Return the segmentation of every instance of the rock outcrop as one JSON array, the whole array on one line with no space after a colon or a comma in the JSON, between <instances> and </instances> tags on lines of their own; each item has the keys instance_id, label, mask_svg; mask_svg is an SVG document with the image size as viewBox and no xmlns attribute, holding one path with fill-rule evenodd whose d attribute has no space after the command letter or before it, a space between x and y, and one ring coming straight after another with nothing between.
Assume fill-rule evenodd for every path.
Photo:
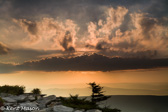
<instances>
[{"instance_id":1,"label":"rock outcrop","mask_svg":"<svg viewBox=\"0 0 168 112\"><path fill-rule=\"evenodd\" d=\"M80 110L69 107L62 105L62 104L60 99L54 95L49 95L51 96L42 97L45 95L38 95L40 96L33 94L23 94L18 96L14 95L7 94L3 93L1 93L0 96L4 101L4 103L2 107L0 109L4 112L36 112L102 112L101 110L95 109L84 111L86 110L82 109Z\"/></svg>"}]
</instances>

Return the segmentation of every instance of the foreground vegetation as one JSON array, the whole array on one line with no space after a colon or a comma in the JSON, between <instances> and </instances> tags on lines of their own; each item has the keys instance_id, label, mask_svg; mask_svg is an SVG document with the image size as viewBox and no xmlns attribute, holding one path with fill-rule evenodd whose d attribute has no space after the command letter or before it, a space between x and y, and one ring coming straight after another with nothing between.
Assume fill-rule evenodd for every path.
<instances>
[{"instance_id":1,"label":"foreground vegetation","mask_svg":"<svg viewBox=\"0 0 168 112\"><path fill-rule=\"evenodd\" d=\"M65 98L61 97L61 101L63 104L63 105L77 109L83 109L87 110L94 109L99 109L103 111L104 112L121 112L121 110L117 109L112 109L107 107L101 108L99 107L98 102L100 102L108 99L109 98L111 97L107 96L106 96L102 93L104 93L103 88L104 87L99 86L101 85L94 83L96 82L93 82L88 84L90 87L92 91L91 98L91 100L86 100L86 98L79 98L79 96L78 95L72 96L71 94L69 98Z\"/></svg>"},{"instance_id":2,"label":"foreground vegetation","mask_svg":"<svg viewBox=\"0 0 168 112\"><path fill-rule=\"evenodd\" d=\"M61 101L64 106L71 107L75 109L85 109L83 110L98 109L103 111L101 112L121 112L121 110L117 109L113 109L106 107L103 108L99 107L98 102L100 102L108 99L109 98L111 97L107 96L106 96L102 93L104 93L103 88L103 87L99 86L101 85L95 83L95 82L87 84L89 85L92 91L91 98L91 100L87 100L86 98L79 98L79 96L78 95L72 96L71 94L69 98L66 98L60 97ZM17 86L19 85L14 86L4 85L5 86L0 86L0 93L6 93L14 95L19 95L24 94L25 90L25 87L23 86ZM36 95L40 95L41 94L41 90L38 88L34 88L31 92ZM3 104L3 101L0 97L0 108Z\"/></svg>"},{"instance_id":3,"label":"foreground vegetation","mask_svg":"<svg viewBox=\"0 0 168 112\"><path fill-rule=\"evenodd\" d=\"M31 92L34 94L39 95L41 94L41 90L38 88L34 88Z\"/></svg>"},{"instance_id":4,"label":"foreground vegetation","mask_svg":"<svg viewBox=\"0 0 168 112\"><path fill-rule=\"evenodd\" d=\"M3 85L5 86L0 86L0 93L6 93L15 95L19 95L24 93L25 91L25 87L23 86L14 85L16 86Z\"/></svg>"},{"instance_id":5,"label":"foreground vegetation","mask_svg":"<svg viewBox=\"0 0 168 112\"><path fill-rule=\"evenodd\" d=\"M86 109L84 110L97 109L102 110L102 112L121 112L121 110L117 109L112 109L107 107L101 108L98 106L99 105L91 101L87 100L85 99L87 98L79 98L79 96L78 95L72 96L71 94L69 98L65 98L61 97L61 101L63 105L77 109Z\"/></svg>"},{"instance_id":6,"label":"foreground vegetation","mask_svg":"<svg viewBox=\"0 0 168 112\"><path fill-rule=\"evenodd\" d=\"M79 98L78 95L72 96L71 94L69 98L65 98L61 97L61 101L63 104L63 105L74 108L80 109L84 109L88 110L89 109L94 109L99 107L94 103L90 101L86 100L86 98Z\"/></svg>"}]
</instances>

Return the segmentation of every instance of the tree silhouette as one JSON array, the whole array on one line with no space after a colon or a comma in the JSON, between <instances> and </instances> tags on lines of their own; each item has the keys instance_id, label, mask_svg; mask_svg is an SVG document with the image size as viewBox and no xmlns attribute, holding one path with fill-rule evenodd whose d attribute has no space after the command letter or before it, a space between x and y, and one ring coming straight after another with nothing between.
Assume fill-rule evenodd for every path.
<instances>
[{"instance_id":1,"label":"tree silhouette","mask_svg":"<svg viewBox=\"0 0 168 112\"><path fill-rule=\"evenodd\" d=\"M39 95L41 94L41 90L38 88L34 88L31 92L34 94Z\"/></svg>"},{"instance_id":2,"label":"tree silhouette","mask_svg":"<svg viewBox=\"0 0 168 112\"><path fill-rule=\"evenodd\" d=\"M98 84L97 84L94 82L87 84L91 86L90 87L92 90L91 101L94 103L106 100L109 98L111 97L109 96L105 96L103 93L106 91L103 91L103 87L102 87Z\"/></svg>"}]
</instances>

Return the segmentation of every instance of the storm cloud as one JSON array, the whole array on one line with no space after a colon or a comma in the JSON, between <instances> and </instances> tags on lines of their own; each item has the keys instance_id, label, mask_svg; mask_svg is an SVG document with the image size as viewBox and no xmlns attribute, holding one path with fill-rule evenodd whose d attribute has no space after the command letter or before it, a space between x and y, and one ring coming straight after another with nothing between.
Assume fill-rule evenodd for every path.
<instances>
[{"instance_id":1,"label":"storm cloud","mask_svg":"<svg viewBox=\"0 0 168 112\"><path fill-rule=\"evenodd\" d=\"M26 51L22 50L17 51L17 49L30 49L40 51L60 51L55 53L50 53L54 56L69 54L76 56L83 54L96 53L111 57L132 58L168 58L168 43L167 45L168 38L168 17L167 13L168 9L166 0L116 0L63 0L59 1L55 0L35 0L37 1L32 0L26 1L28 0L0 0L0 42L4 43L9 46L13 49L12 55L8 55L9 57L16 56L18 60L14 62L20 62L27 61L35 59L40 59L41 55L48 55L48 53L39 53L29 56L31 58L23 58ZM5 45L0 43L1 47L1 53L2 54L6 54L10 50L3 46ZM1 54L2 60L7 58L3 58Z\"/></svg>"},{"instance_id":2,"label":"storm cloud","mask_svg":"<svg viewBox=\"0 0 168 112\"><path fill-rule=\"evenodd\" d=\"M73 41L72 39L73 39L71 36L70 32L68 31L67 31L61 43L61 44L63 47L65 51L75 51L74 47L71 46L71 45Z\"/></svg>"},{"instance_id":3,"label":"storm cloud","mask_svg":"<svg viewBox=\"0 0 168 112\"><path fill-rule=\"evenodd\" d=\"M59 71L108 71L119 70L138 69L144 69L157 68L168 67L168 59L158 59L140 58L110 58L102 55L96 54L93 54L89 55L85 55L72 58L63 58L59 57L45 58L41 60L33 61L29 61L19 65L17 65L3 64L2 68L5 65L6 68L5 69L1 71L1 73L10 72L25 71L44 71L48 72ZM0 66L2 65L1 63Z\"/></svg>"},{"instance_id":4,"label":"storm cloud","mask_svg":"<svg viewBox=\"0 0 168 112\"><path fill-rule=\"evenodd\" d=\"M15 24L16 23L19 24L22 29L27 33L28 33L29 41L30 43L35 44L39 44L40 42L44 40L47 42L48 42L52 43L52 47L56 47L63 50L63 51L74 52L75 50L75 43L77 38L76 35L78 31L78 27L77 26L74 22L74 21L68 19L64 21L59 20L51 18L43 18L42 20L36 21L31 21L24 19L18 19L20 20L14 19Z\"/></svg>"}]
</instances>

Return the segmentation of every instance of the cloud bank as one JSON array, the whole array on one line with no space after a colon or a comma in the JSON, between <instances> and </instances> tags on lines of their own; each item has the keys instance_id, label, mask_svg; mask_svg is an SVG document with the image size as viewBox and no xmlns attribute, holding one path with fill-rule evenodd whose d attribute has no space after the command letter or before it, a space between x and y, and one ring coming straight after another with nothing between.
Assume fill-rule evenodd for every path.
<instances>
[{"instance_id":1,"label":"cloud bank","mask_svg":"<svg viewBox=\"0 0 168 112\"><path fill-rule=\"evenodd\" d=\"M48 72L59 71L108 71L119 70L138 69L142 69L157 68L168 67L168 59L158 59L140 58L111 58L101 55L95 54L91 54L93 55L85 55L77 57L71 58L64 58L58 57L46 58L41 60L33 61L29 61L19 65L4 64L0 64L2 67L1 73L9 72L24 71L44 71Z\"/></svg>"}]
</instances>

